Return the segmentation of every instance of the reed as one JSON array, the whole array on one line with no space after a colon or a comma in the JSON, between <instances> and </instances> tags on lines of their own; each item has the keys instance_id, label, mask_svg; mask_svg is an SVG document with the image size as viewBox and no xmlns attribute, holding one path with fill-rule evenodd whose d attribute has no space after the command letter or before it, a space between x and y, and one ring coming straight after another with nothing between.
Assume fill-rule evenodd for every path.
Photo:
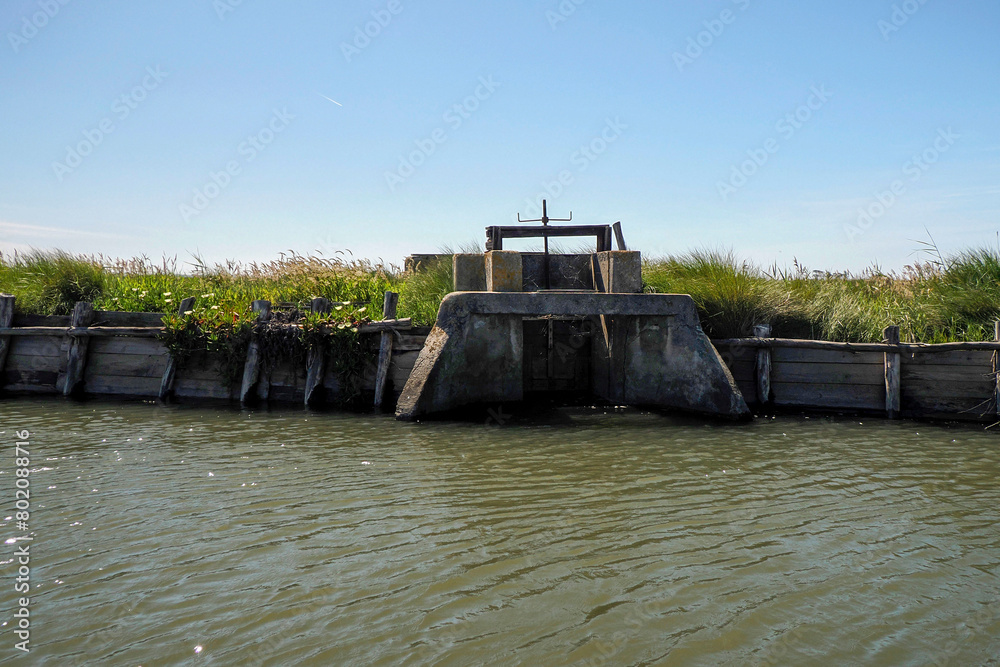
<instances>
[{"instance_id":1,"label":"reed","mask_svg":"<svg viewBox=\"0 0 1000 667\"><path fill-rule=\"evenodd\" d=\"M729 251L701 250L675 256L647 258L643 264L644 289L649 292L690 294L697 305L704 330L713 338L749 337L755 324L771 324L775 336L858 342L880 341L884 327L899 324L904 342L932 342L993 340L993 322L1000 317L1000 248L979 247L945 258L932 253L932 261L912 264L897 272L886 272L875 266L859 274L809 271L796 262L791 269L761 268ZM173 313L184 296L198 297L192 315L203 321L242 322L251 319L249 304L255 299L267 299L280 308L305 311L313 297L325 297L336 303L331 319L347 323L380 318L384 291L400 291L399 317L411 317L417 325L432 325L442 298L452 289L452 263L445 258L411 273L341 253L328 257L283 253L274 262L209 264L196 257L187 271L181 270L173 257L154 263L144 256L125 260L96 256L76 256L57 251L0 255L0 291L15 294L18 313L69 314L77 301L91 301L97 309Z\"/></svg>"}]
</instances>

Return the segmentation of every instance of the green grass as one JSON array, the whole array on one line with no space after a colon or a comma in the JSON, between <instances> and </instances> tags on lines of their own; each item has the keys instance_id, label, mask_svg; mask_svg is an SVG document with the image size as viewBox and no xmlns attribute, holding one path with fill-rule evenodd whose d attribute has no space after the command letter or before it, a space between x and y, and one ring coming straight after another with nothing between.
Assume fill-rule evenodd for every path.
<instances>
[{"instance_id":1,"label":"green grass","mask_svg":"<svg viewBox=\"0 0 1000 667\"><path fill-rule=\"evenodd\" d=\"M646 259L643 264L644 289L649 292L690 294L696 302L705 332L714 338L751 336L754 324L771 324L775 336L863 342L881 340L884 327L899 324L904 341L935 342L993 339L993 322L1000 317L1000 250L980 247L886 274L875 266L859 275L810 272L797 264L791 270L763 269L724 251L699 251L677 256ZM92 301L97 309L172 313L184 297L197 296L194 316L235 322L250 319L249 303L257 298L304 310L312 298L322 296L336 302L334 317L353 322L380 318L384 291L400 291L398 317L410 317L419 325L433 324L440 301L452 289L451 261L435 261L413 273L343 255L332 258L286 254L267 264L206 264L196 259L191 271L180 271L174 259L155 264L144 258L121 260L37 251L0 258L0 292L15 294L19 313L68 314L78 300Z\"/></svg>"}]
</instances>

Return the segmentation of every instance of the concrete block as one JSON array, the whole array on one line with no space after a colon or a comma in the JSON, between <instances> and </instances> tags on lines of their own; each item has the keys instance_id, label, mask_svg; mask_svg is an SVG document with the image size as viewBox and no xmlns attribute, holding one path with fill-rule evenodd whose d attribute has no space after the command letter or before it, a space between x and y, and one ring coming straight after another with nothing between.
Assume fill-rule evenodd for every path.
<instances>
[{"instance_id":1,"label":"concrete block","mask_svg":"<svg viewBox=\"0 0 1000 667\"><path fill-rule=\"evenodd\" d=\"M522 260L521 253L517 251L494 250L486 253L485 266L487 292L522 292Z\"/></svg>"},{"instance_id":2,"label":"concrete block","mask_svg":"<svg viewBox=\"0 0 1000 667\"><path fill-rule=\"evenodd\" d=\"M453 259L453 291L486 291L487 286L484 254L454 254Z\"/></svg>"},{"instance_id":3,"label":"concrete block","mask_svg":"<svg viewBox=\"0 0 1000 667\"><path fill-rule=\"evenodd\" d=\"M637 251L628 251L616 250L596 253L598 268L598 290L610 293L642 293L641 265L641 254Z\"/></svg>"}]
</instances>

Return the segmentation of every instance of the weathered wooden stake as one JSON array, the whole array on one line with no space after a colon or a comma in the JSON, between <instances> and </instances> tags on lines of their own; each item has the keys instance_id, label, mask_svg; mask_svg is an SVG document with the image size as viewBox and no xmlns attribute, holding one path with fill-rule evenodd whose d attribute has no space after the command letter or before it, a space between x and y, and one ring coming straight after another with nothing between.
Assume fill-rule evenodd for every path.
<instances>
[{"instance_id":1,"label":"weathered wooden stake","mask_svg":"<svg viewBox=\"0 0 1000 667\"><path fill-rule=\"evenodd\" d=\"M756 378L757 400L760 405L765 406L770 404L771 384L771 349L768 347L761 347L757 349L756 358ZM770 325L754 325L754 338L771 338L772 329Z\"/></svg>"},{"instance_id":2,"label":"weathered wooden stake","mask_svg":"<svg viewBox=\"0 0 1000 667\"><path fill-rule=\"evenodd\" d=\"M995 412L1000 417L1000 351L994 351L992 359L995 384ZM994 322L995 334L994 340L1000 343L1000 319ZM0 371L2 371L2 356L0 356Z\"/></svg>"},{"instance_id":3,"label":"weathered wooden stake","mask_svg":"<svg viewBox=\"0 0 1000 667\"><path fill-rule=\"evenodd\" d=\"M252 335L246 358L240 394L241 405L246 405L251 401L252 395L257 387L260 376L260 355L259 342L256 335ZM252 304L252 310L258 314L257 322L265 322L270 319L271 309L271 303L266 300L255 300Z\"/></svg>"},{"instance_id":4,"label":"weathered wooden stake","mask_svg":"<svg viewBox=\"0 0 1000 667\"><path fill-rule=\"evenodd\" d=\"M176 372L177 360L171 353L168 357L167 364L161 380L161 385L158 394L159 400L164 401L168 400L173 393L173 388ZM183 316L185 312L192 309L195 302L195 297L189 297L182 300L178 310L178 314Z\"/></svg>"},{"instance_id":5,"label":"weathered wooden stake","mask_svg":"<svg viewBox=\"0 0 1000 667\"><path fill-rule=\"evenodd\" d=\"M376 379L374 404L376 409L381 408L391 362L393 343L393 331L382 331ZM395 319L399 294L395 292L387 291L384 296L383 320Z\"/></svg>"},{"instance_id":6,"label":"weathered wooden stake","mask_svg":"<svg viewBox=\"0 0 1000 667\"><path fill-rule=\"evenodd\" d=\"M323 379L325 372L326 347L323 343L319 343L314 347L308 350L306 382L304 401L306 407L312 405L318 398L323 385ZM329 299L319 297L313 299L311 303L311 312L321 314L328 314L331 309L331 303Z\"/></svg>"},{"instance_id":7,"label":"weathered wooden stake","mask_svg":"<svg viewBox=\"0 0 1000 667\"><path fill-rule=\"evenodd\" d=\"M624 238L620 221L613 223L612 227L617 245L618 250L622 250L623 251L627 250L626 244Z\"/></svg>"},{"instance_id":8,"label":"weathered wooden stake","mask_svg":"<svg viewBox=\"0 0 1000 667\"><path fill-rule=\"evenodd\" d=\"M12 325L15 302L15 297L7 294L0 294L0 328L8 328ZM0 387L3 383L3 373L11 342L10 336L0 335Z\"/></svg>"},{"instance_id":9,"label":"weathered wooden stake","mask_svg":"<svg viewBox=\"0 0 1000 667\"><path fill-rule=\"evenodd\" d=\"M67 361L67 367L63 392L65 396L71 396L80 392L82 388L89 344L89 336L75 336L71 338ZM94 315L92 303L87 302L77 302L74 307L71 322L71 328L87 328L93 320Z\"/></svg>"},{"instance_id":10,"label":"weathered wooden stake","mask_svg":"<svg viewBox=\"0 0 1000 667\"><path fill-rule=\"evenodd\" d=\"M889 419L896 419L900 416L901 396L900 386L901 372L901 356L897 347L893 352L887 350L884 354L886 400L885 404L886 414ZM884 342L889 345L896 346L900 344L900 327L894 325L884 328Z\"/></svg>"}]
</instances>

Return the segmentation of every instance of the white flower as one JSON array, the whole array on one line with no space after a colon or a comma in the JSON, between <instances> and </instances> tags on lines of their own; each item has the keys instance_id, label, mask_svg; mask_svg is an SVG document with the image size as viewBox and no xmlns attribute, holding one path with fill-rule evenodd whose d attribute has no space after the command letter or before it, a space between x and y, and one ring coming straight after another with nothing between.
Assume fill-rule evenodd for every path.
<instances>
[{"instance_id":1,"label":"white flower","mask_svg":"<svg viewBox=\"0 0 1000 667\"><path fill-rule=\"evenodd\" d=\"M217 310L218 310L220 306L214 305L210 307L212 308L210 309Z\"/></svg>"},{"instance_id":2,"label":"white flower","mask_svg":"<svg viewBox=\"0 0 1000 667\"><path fill-rule=\"evenodd\" d=\"M184 310L184 315L191 315L193 312L193 310L186 310L185 312Z\"/></svg>"},{"instance_id":3,"label":"white flower","mask_svg":"<svg viewBox=\"0 0 1000 667\"><path fill-rule=\"evenodd\" d=\"M335 310L339 311L343 309L343 306L341 305L339 305L335 307Z\"/></svg>"},{"instance_id":4,"label":"white flower","mask_svg":"<svg viewBox=\"0 0 1000 667\"><path fill-rule=\"evenodd\" d=\"M358 309L358 312L361 313L366 311L366 307L360 307L362 308Z\"/></svg>"},{"instance_id":5,"label":"white flower","mask_svg":"<svg viewBox=\"0 0 1000 667\"><path fill-rule=\"evenodd\" d=\"M172 293L170 292L165 292L167 293L163 293L163 295L164 297L171 296Z\"/></svg>"},{"instance_id":6,"label":"white flower","mask_svg":"<svg viewBox=\"0 0 1000 667\"><path fill-rule=\"evenodd\" d=\"M173 300L171 299L166 299L165 302L166 303L168 304L173 303Z\"/></svg>"}]
</instances>

